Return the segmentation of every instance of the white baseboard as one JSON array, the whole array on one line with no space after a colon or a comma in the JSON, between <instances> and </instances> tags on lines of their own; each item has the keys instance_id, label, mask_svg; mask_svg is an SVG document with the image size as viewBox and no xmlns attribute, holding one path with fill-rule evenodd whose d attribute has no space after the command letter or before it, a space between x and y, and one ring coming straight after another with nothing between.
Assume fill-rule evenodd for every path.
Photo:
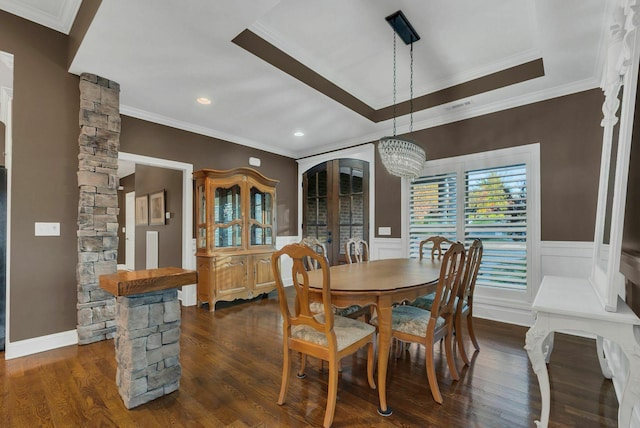
<instances>
[{"instance_id":1,"label":"white baseboard","mask_svg":"<svg viewBox=\"0 0 640 428\"><path fill-rule=\"evenodd\" d=\"M78 343L77 330L72 330L53 334L15 342L6 342L5 359L7 360L25 356L58 348L71 345L74 345Z\"/></svg>"}]
</instances>

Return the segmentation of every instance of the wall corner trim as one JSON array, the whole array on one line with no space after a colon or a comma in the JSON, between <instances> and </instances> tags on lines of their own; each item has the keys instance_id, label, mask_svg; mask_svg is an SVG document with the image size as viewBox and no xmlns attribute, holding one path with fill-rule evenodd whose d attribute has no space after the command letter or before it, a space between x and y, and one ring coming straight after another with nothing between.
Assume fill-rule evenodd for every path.
<instances>
[{"instance_id":1,"label":"wall corner trim","mask_svg":"<svg viewBox=\"0 0 640 428\"><path fill-rule=\"evenodd\" d=\"M7 360L21 357L71 345L75 345L78 344L78 340L77 329L67 331L23 340L15 342L6 342L5 359Z\"/></svg>"}]
</instances>

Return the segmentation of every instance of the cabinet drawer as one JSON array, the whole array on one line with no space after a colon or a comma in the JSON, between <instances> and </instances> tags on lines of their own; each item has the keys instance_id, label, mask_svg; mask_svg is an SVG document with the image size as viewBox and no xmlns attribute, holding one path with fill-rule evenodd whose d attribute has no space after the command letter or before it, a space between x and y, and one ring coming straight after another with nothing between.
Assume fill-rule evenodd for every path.
<instances>
[{"instance_id":1,"label":"cabinet drawer","mask_svg":"<svg viewBox=\"0 0 640 428\"><path fill-rule=\"evenodd\" d=\"M215 274L216 288L219 294L224 294L236 292L242 290L247 289L247 276L248 272L247 263L247 258L244 254L237 256L225 256L216 258L215 265Z\"/></svg>"}]
</instances>

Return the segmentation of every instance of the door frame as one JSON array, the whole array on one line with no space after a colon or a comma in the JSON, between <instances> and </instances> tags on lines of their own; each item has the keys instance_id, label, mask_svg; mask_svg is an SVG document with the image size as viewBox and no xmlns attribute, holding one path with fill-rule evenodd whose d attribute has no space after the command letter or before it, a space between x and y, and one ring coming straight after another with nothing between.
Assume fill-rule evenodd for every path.
<instances>
[{"instance_id":1,"label":"door frame","mask_svg":"<svg viewBox=\"0 0 640 428\"><path fill-rule=\"evenodd\" d=\"M369 235L370 255L376 254L373 237L375 237L374 231L375 229L375 146L372 142L358 146L303 158L297 160L298 164L298 226L299 234L298 238L301 240L303 219L303 176L304 172L317 165L328 161L345 158L364 160L369 163Z\"/></svg>"},{"instance_id":2,"label":"door frame","mask_svg":"<svg viewBox=\"0 0 640 428\"><path fill-rule=\"evenodd\" d=\"M182 269L195 270L195 249L193 235L193 165L186 163L123 152L118 152L118 159L133 162L137 164L164 168L178 170L182 171L182 190L183 194L182 203ZM196 284L184 286L178 292L178 296L181 300L183 306L192 306L196 304Z\"/></svg>"},{"instance_id":3,"label":"door frame","mask_svg":"<svg viewBox=\"0 0 640 428\"><path fill-rule=\"evenodd\" d=\"M125 267L130 270L135 270L135 195L135 191L125 193L125 243L124 247L125 251ZM131 245L133 245L133 249L130 249Z\"/></svg>"}]
</instances>

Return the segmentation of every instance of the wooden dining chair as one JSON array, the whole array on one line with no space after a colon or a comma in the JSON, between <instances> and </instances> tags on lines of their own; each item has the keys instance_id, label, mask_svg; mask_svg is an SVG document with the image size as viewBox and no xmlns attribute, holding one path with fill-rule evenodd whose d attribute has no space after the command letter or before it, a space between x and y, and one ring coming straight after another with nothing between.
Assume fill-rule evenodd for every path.
<instances>
[{"instance_id":1,"label":"wooden dining chair","mask_svg":"<svg viewBox=\"0 0 640 428\"><path fill-rule=\"evenodd\" d=\"M345 255L346 259L349 264L354 263L359 263L369 260L369 252L368 243L364 240L357 238L350 238L345 244Z\"/></svg>"},{"instance_id":2,"label":"wooden dining chair","mask_svg":"<svg viewBox=\"0 0 640 428\"><path fill-rule=\"evenodd\" d=\"M290 243L272 255L272 264L278 292L279 304L283 319L283 341L284 351L282 380L278 404L284 405L290 380L292 353L297 352L315 357L328 362L329 370L327 402L323 424L324 428L331 426L335 412L337 393L339 361L343 358L358 351L362 347L367 347L367 374L369 385L374 390L376 386L373 378L374 364L374 347L375 327L364 322L335 315L331 309L330 274L327 257L316 253L306 245ZM323 312L317 315L311 311L309 298L310 288L308 273L304 263L307 258L312 259L322 271L323 280L322 289ZM293 260L292 269L293 288L295 292L293 311L289 306L281 273L280 259L284 254ZM299 378L304 378L304 358L298 373Z\"/></svg>"},{"instance_id":3,"label":"wooden dining chair","mask_svg":"<svg viewBox=\"0 0 640 428\"><path fill-rule=\"evenodd\" d=\"M310 248L315 252L322 255L322 256L326 256L327 251L326 246L315 237L307 236L300 241L301 244L306 246ZM319 264L311 258L307 258L305 261L305 267L309 270L314 270L319 268Z\"/></svg>"},{"instance_id":4,"label":"wooden dining chair","mask_svg":"<svg viewBox=\"0 0 640 428\"><path fill-rule=\"evenodd\" d=\"M443 255L443 244L448 244L449 246L455 242L445 237L441 236L433 236L428 238L421 241L419 245L419 258L422 259L423 257L423 250L426 244L432 244L431 249L431 259L433 260L437 258L437 261L441 259Z\"/></svg>"},{"instance_id":5,"label":"wooden dining chair","mask_svg":"<svg viewBox=\"0 0 640 428\"><path fill-rule=\"evenodd\" d=\"M465 350L463 341L462 322L466 317L468 333L476 350L480 350L473 327L473 296L477 277L483 254L483 245L481 239L474 239L466 254L465 270L461 284L459 288L455 311L454 324L457 347L463 361L468 366L470 361Z\"/></svg>"},{"instance_id":6,"label":"wooden dining chair","mask_svg":"<svg viewBox=\"0 0 640 428\"><path fill-rule=\"evenodd\" d=\"M442 404L443 400L436 377L434 359L434 344L444 338L445 351L449 372L454 380L458 381L459 377L453 357L453 334L455 309L454 305L462 278L465 256L463 243L453 243L443 256L438 283L433 304L430 311L408 305L398 305L392 309L392 337L404 342L416 343L425 346L425 361L427 376L433 398L437 403ZM371 323L377 325L377 318L373 318Z\"/></svg>"},{"instance_id":7,"label":"wooden dining chair","mask_svg":"<svg viewBox=\"0 0 640 428\"><path fill-rule=\"evenodd\" d=\"M332 307L335 314L356 319L370 312L368 308L364 308L358 305L352 305L347 307L342 308ZM326 246L314 237L305 237L299 243L310 248L318 254L324 257L326 256ZM309 257L304 260L304 264L307 270L314 270L320 266L316 261ZM311 306L313 312L320 313L323 311L323 304L315 301Z\"/></svg>"},{"instance_id":8,"label":"wooden dining chair","mask_svg":"<svg viewBox=\"0 0 640 428\"><path fill-rule=\"evenodd\" d=\"M431 244L431 260L441 260L443 253L443 243L449 245L454 244L454 242L442 236L432 236L420 242L419 249L419 257L422 261L424 255L423 251L428 244ZM435 298L435 293L428 293L428 294L420 296L413 301L407 304L418 307L426 310L430 310Z\"/></svg>"}]
</instances>

